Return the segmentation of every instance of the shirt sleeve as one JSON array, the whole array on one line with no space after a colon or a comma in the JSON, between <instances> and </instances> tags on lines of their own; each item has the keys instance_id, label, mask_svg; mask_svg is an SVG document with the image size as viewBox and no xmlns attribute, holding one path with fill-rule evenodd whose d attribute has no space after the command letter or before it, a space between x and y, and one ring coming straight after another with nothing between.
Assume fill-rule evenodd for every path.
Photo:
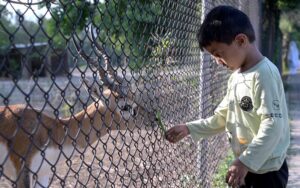
<instances>
[{"instance_id":1,"label":"shirt sleeve","mask_svg":"<svg viewBox=\"0 0 300 188\"><path fill-rule=\"evenodd\" d=\"M222 101L215 110L214 115L206 119L201 119L194 121L193 121L186 123L189 130L191 136L194 141L198 141L202 138L206 138L213 135L223 132L225 130L226 118L228 107L228 99L227 94Z\"/></svg>"},{"instance_id":2,"label":"shirt sleeve","mask_svg":"<svg viewBox=\"0 0 300 188\"><path fill-rule=\"evenodd\" d=\"M239 158L241 162L254 171L258 171L267 160L272 154L280 140L280 135L283 129L284 124L282 119L283 114L286 114L284 106L282 105L285 100L283 100L284 95L282 93L284 92L282 87L282 83L280 79L275 77L275 78L271 76L267 78L266 76L262 76L257 79L255 86L255 90L254 107L256 108L256 112L258 116L261 120L257 134L244 152L240 156Z\"/></svg>"}]
</instances>

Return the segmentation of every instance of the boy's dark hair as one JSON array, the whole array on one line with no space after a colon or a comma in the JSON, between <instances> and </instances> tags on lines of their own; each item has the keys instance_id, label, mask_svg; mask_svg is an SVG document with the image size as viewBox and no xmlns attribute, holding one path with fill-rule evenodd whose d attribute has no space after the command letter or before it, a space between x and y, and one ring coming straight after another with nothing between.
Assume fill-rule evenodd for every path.
<instances>
[{"instance_id":1,"label":"boy's dark hair","mask_svg":"<svg viewBox=\"0 0 300 188\"><path fill-rule=\"evenodd\" d=\"M225 43L229 45L235 39L236 35L242 33L246 35L251 43L255 40L255 35L254 30L249 19L247 15L241 11L233 7L229 6L217 6L210 11L206 16L197 34L197 38L199 43L200 49L203 51L205 47L209 46L213 42L218 42Z\"/></svg>"}]
</instances>

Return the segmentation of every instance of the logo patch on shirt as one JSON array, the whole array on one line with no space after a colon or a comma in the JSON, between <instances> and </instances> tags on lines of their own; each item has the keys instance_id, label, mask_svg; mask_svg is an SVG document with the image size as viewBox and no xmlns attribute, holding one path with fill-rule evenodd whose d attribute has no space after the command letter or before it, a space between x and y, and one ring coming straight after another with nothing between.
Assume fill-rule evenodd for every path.
<instances>
[{"instance_id":1,"label":"logo patch on shirt","mask_svg":"<svg viewBox=\"0 0 300 188\"><path fill-rule=\"evenodd\" d=\"M253 108L253 106L251 98L248 96L244 96L244 98L243 96L239 105L240 106L242 110L247 111L251 111Z\"/></svg>"},{"instance_id":2,"label":"logo patch on shirt","mask_svg":"<svg viewBox=\"0 0 300 188\"><path fill-rule=\"evenodd\" d=\"M275 110L279 110L280 109L279 102L278 100L273 100L273 109Z\"/></svg>"}]
</instances>

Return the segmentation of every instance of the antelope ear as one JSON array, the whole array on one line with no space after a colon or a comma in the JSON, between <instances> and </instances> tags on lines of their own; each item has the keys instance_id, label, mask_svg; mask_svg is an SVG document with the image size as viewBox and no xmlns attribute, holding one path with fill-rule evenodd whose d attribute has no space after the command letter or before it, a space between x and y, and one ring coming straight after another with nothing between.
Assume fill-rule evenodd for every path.
<instances>
[{"instance_id":1,"label":"antelope ear","mask_svg":"<svg viewBox=\"0 0 300 188\"><path fill-rule=\"evenodd\" d=\"M88 89L90 88L90 84L91 85L89 80L85 78L83 79L84 85L84 89L88 92L89 92Z\"/></svg>"},{"instance_id":2,"label":"antelope ear","mask_svg":"<svg viewBox=\"0 0 300 188\"><path fill-rule=\"evenodd\" d=\"M91 81L85 78L83 80L84 84L85 82L84 86L85 90L89 93L94 100L96 100L100 98L100 92L98 87L97 86L98 84L94 82L94 83Z\"/></svg>"},{"instance_id":3,"label":"antelope ear","mask_svg":"<svg viewBox=\"0 0 300 188\"><path fill-rule=\"evenodd\" d=\"M96 89L93 85L91 88L91 94L90 92L91 98L92 96L94 100L96 100L100 98L100 95L98 89L97 91L97 87Z\"/></svg>"}]
</instances>

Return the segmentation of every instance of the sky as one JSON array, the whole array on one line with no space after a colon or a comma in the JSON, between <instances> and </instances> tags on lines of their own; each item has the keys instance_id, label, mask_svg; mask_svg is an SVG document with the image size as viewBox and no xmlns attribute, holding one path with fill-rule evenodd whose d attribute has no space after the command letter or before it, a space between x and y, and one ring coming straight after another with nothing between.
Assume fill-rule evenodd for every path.
<instances>
[{"instance_id":1,"label":"sky","mask_svg":"<svg viewBox=\"0 0 300 188\"><path fill-rule=\"evenodd\" d=\"M51 16L50 13L47 13L47 8L45 7L39 9L38 6L39 5L33 5L28 8L29 6L13 3L14 2L31 3L35 3L43 1L44 0L11 0L9 1L13 1L13 2L7 3L9 0L8 1L6 0L0 0L0 4L2 5L6 5L6 7L13 15L13 16L17 15L15 13L18 9L23 15L24 13L24 17L26 20L35 21L36 23L37 19L38 21L37 16L42 17L40 16L46 15L47 20L48 19L52 17ZM97 2L103 3L106 1L104 0L100 0ZM94 2L94 0L86 0L84 1ZM57 6L53 3L51 3L51 6Z\"/></svg>"},{"instance_id":2,"label":"sky","mask_svg":"<svg viewBox=\"0 0 300 188\"><path fill-rule=\"evenodd\" d=\"M37 16L41 16L40 17L46 14L46 18L50 18L51 17L49 13L47 13L47 8L43 7L45 8L40 9L39 10L38 5L32 5L29 9L27 5L23 5L12 3L7 3L7 1L5 0L0 0L0 4L2 5L6 5L6 9L12 13L13 15L12 19L14 19L14 18L16 14L14 13L18 10L23 14L25 19L28 20L37 22L35 21L39 20L37 18ZM33 3L35 2L42 1L40 0L12 0L14 1L27 3L28 1Z\"/></svg>"}]
</instances>

